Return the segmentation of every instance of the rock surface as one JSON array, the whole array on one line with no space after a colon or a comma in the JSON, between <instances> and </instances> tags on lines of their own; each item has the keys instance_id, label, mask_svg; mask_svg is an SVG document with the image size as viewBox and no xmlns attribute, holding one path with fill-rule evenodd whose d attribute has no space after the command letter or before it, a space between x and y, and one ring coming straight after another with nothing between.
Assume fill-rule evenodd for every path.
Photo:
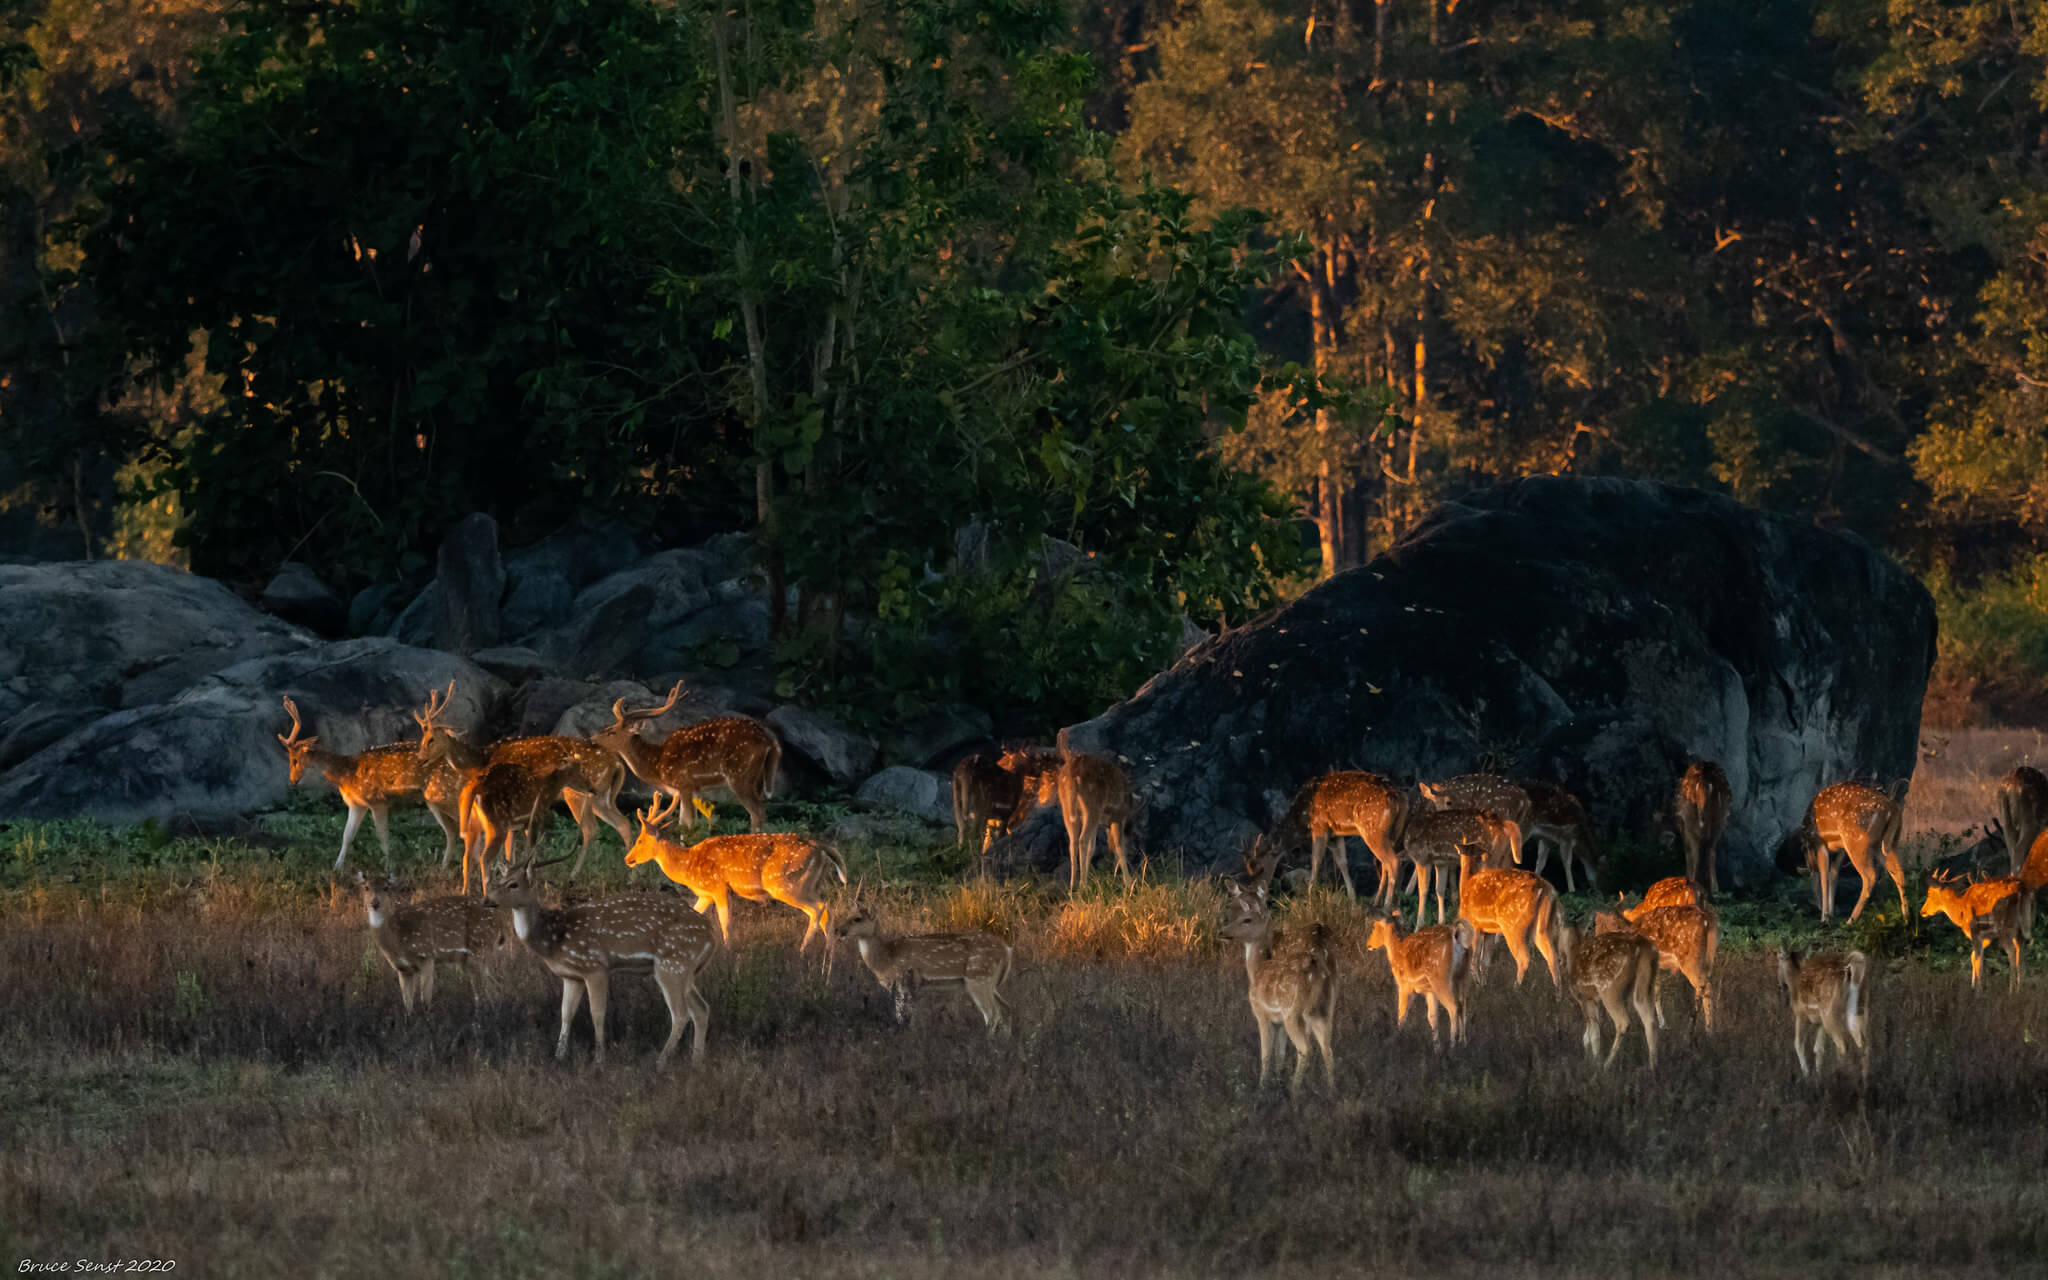
<instances>
[{"instance_id":1,"label":"rock surface","mask_svg":"<svg viewBox=\"0 0 2048 1280\"><path fill-rule=\"evenodd\" d=\"M1484 767L1561 782L1581 796L1603 831L1647 832L1689 755L1720 761L1735 793L1723 854L1740 883L1760 880L1821 785L1847 777L1904 777L1915 765L1921 699L1934 654L1934 605L1916 580L1857 538L1772 516L1707 493L1623 480L1536 477L1440 506L1411 535L1368 565L1333 578L1268 618L1197 646L1126 702L1065 733L1074 747L1123 757L1146 802L1137 824L1141 848L1194 869L1234 867L1247 840L1276 821L1299 785L1331 769L1366 768L1405 778L1444 777ZM997 848L998 865L1054 869L1065 856L1056 811L1043 811Z\"/></svg>"},{"instance_id":2,"label":"rock surface","mask_svg":"<svg viewBox=\"0 0 2048 1280\"><path fill-rule=\"evenodd\" d=\"M775 732L787 750L799 753L838 786L850 786L871 774L879 758L879 748L874 740L849 729L823 713L791 705L777 708L766 717L766 722Z\"/></svg>"},{"instance_id":3,"label":"rock surface","mask_svg":"<svg viewBox=\"0 0 2048 1280\"><path fill-rule=\"evenodd\" d=\"M859 803L882 811L908 814L930 822L950 825L953 821L951 805L950 779L936 773L904 766L891 766L868 778L858 789L856 798Z\"/></svg>"},{"instance_id":4,"label":"rock surface","mask_svg":"<svg viewBox=\"0 0 2048 1280\"><path fill-rule=\"evenodd\" d=\"M436 584L435 646L464 654L498 644L501 637L501 607L506 585L506 571L500 556L496 521L485 513L472 513L455 522L444 535L438 550Z\"/></svg>"},{"instance_id":5,"label":"rock surface","mask_svg":"<svg viewBox=\"0 0 2048 1280\"><path fill-rule=\"evenodd\" d=\"M337 593L322 582L309 566L295 561L286 561L263 592L259 602L267 612L326 636L340 636L347 629L349 608Z\"/></svg>"}]
</instances>

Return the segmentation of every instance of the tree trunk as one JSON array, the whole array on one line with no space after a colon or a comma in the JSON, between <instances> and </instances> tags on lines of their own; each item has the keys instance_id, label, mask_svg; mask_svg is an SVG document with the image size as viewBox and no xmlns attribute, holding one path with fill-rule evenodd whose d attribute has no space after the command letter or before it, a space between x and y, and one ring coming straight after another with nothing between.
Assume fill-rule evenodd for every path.
<instances>
[{"instance_id":1,"label":"tree trunk","mask_svg":"<svg viewBox=\"0 0 2048 1280\"><path fill-rule=\"evenodd\" d=\"M1317 408L1314 419L1319 459L1316 516L1321 546L1322 565L1321 577L1328 578L1343 568L1344 532L1343 499L1344 483L1335 459L1334 424L1327 408ZM1319 382L1326 376L1337 339L1329 286L1329 251L1321 246L1316 251L1309 287L1312 328L1313 366Z\"/></svg>"}]
</instances>

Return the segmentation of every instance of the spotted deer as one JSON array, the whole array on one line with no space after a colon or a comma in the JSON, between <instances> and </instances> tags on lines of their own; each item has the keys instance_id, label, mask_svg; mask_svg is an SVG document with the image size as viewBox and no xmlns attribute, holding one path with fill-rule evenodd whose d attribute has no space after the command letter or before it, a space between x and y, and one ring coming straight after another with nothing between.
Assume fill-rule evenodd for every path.
<instances>
[{"instance_id":1,"label":"spotted deer","mask_svg":"<svg viewBox=\"0 0 2048 1280\"><path fill-rule=\"evenodd\" d=\"M1440 925L1445 919L1444 892L1455 871L1461 880L1472 866L1503 866L1520 858L1521 830L1515 822L1491 812L1462 808L1428 811L1410 818L1403 837L1403 855L1414 865L1417 900L1416 928L1422 927L1425 902L1433 883Z\"/></svg>"},{"instance_id":2,"label":"spotted deer","mask_svg":"<svg viewBox=\"0 0 2048 1280\"><path fill-rule=\"evenodd\" d=\"M1543 875L1553 845L1557 848L1567 882L1567 891L1576 892L1573 868L1575 862L1582 866L1592 889L1597 890L1597 872L1600 856L1583 803L1568 790L1558 785L1537 780L1519 780L1516 784L1530 799L1530 815L1524 827L1525 837L1536 845L1535 875Z\"/></svg>"},{"instance_id":3,"label":"spotted deer","mask_svg":"<svg viewBox=\"0 0 2048 1280\"><path fill-rule=\"evenodd\" d=\"M302 736L302 721L294 699L286 695L282 701L291 721L290 733L276 736L287 752L289 784L299 786L309 765L338 790L348 809L339 854L333 868L338 872L345 866L349 849L366 814L372 818L384 859L389 862L388 806L392 800L422 792L426 776L415 745L395 744L375 747L353 755L328 750L320 745L318 736ZM436 819L446 825L442 814L437 810Z\"/></svg>"},{"instance_id":4,"label":"spotted deer","mask_svg":"<svg viewBox=\"0 0 2048 1280\"><path fill-rule=\"evenodd\" d=\"M759 832L766 826L766 802L772 795L783 751L774 733L755 720L738 716L717 717L678 729L657 746L640 736L641 725L674 709L684 687L679 680L661 706L628 712L621 697L612 704L614 723L593 734L590 740L617 754L633 774L661 793L679 799L678 812L685 830L694 827L696 796L717 786L728 790L747 811L752 831Z\"/></svg>"},{"instance_id":5,"label":"spotted deer","mask_svg":"<svg viewBox=\"0 0 2048 1280\"><path fill-rule=\"evenodd\" d=\"M1636 932L1650 939L1657 949L1661 969L1681 974L1692 987L1699 1005L1702 1028L1712 1031L1714 1008L1712 975L1718 952L1718 915L1704 903L1685 904L1636 909L1634 915L1604 911L1594 914L1595 933ZM1660 998L1656 1007L1658 1028L1662 1029L1665 1024Z\"/></svg>"},{"instance_id":6,"label":"spotted deer","mask_svg":"<svg viewBox=\"0 0 2048 1280\"><path fill-rule=\"evenodd\" d=\"M1135 805L1129 777L1120 765L1106 756L1076 752L1066 754L1058 775L1057 792L1070 845L1070 892L1078 893L1086 884L1098 831L1105 834L1120 874L1128 881L1132 875L1126 852L1126 829Z\"/></svg>"},{"instance_id":7,"label":"spotted deer","mask_svg":"<svg viewBox=\"0 0 2048 1280\"><path fill-rule=\"evenodd\" d=\"M1260 1085L1265 1085L1271 1065L1285 1058L1286 1049L1273 1034L1280 1027L1295 1053L1295 1068L1289 1087L1298 1089L1315 1048L1321 1051L1327 1086L1334 1089L1333 1024L1338 981L1327 928L1318 922L1298 932L1279 934L1275 931L1264 886L1229 885L1231 916L1219 931L1222 939L1244 945L1249 999L1260 1041Z\"/></svg>"},{"instance_id":8,"label":"spotted deer","mask_svg":"<svg viewBox=\"0 0 2048 1280\"><path fill-rule=\"evenodd\" d=\"M1253 856L1256 878L1269 883L1280 857L1306 837L1310 848L1310 884L1316 883L1326 848L1334 841L1333 861L1349 897L1357 899L1349 865L1346 836L1358 836L1379 864L1380 873L1375 902L1391 906L1399 890L1400 845L1410 816L1410 801L1405 790L1384 777L1361 771L1336 771L1313 780L1298 791L1283 821L1256 846Z\"/></svg>"},{"instance_id":9,"label":"spotted deer","mask_svg":"<svg viewBox=\"0 0 2048 1280\"><path fill-rule=\"evenodd\" d=\"M2021 765L2002 777L1997 787L1996 804L2009 859L2009 869L2014 876L2020 874L2038 836L2048 828L2048 776L2033 767Z\"/></svg>"},{"instance_id":10,"label":"spotted deer","mask_svg":"<svg viewBox=\"0 0 2048 1280\"><path fill-rule=\"evenodd\" d=\"M1014 952L1009 942L984 931L911 935L889 934L882 929L879 917L856 887L851 902L838 914L837 936L855 942L862 960L882 987L894 997L897 1020L906 1021L916 988L922 984L964 988L984 1020L990 1035L1007 1024L1006 1015L1011 1008L1000 990L1014 969Z\"/></svg>"},{"instance_id":11,"label":"spotted deer","mask_svg":"<svg viewBox=\"0 0 2048 1280\"><path fill-rule=\"evenodd\" d=\"M2013 989L2021 982L2022 944L2031 939L2035 895L2018 877L2000 877L1972 883L1937 874L1928 885L1920 917L1945 916L1972 940L1972 987L1979 988L1985 950L1994 945L2010 950Z\"/></svg>"},{"instance_id":12,"label":"spotted deer","mask_svg":"<svg viewBox=\"0 0 2048 1280\"><path fill-rule=\"evenodd\" d=\"M779 901L803 913L808 921L798 952L805 953L814 934L822 938L830 958L829 909L819 894L820 883L833 874L846 884L846 869L841 855L829 845L791 833L760 833L713 836L689 846L669 837L660 829L674 816L675 800L665 813L658 802L641 813L639 835L624 859L629 868L654 860L669 879L695 894L694 908L701 913L715 908L721 941L729 946L730 897L734 894L755 902Z\"/></svg>"},{"instance_id":13,"label":"spotted deer","mask_svg":"<svg viewBox=\"0 0 2048 1280\"><path fill-rule=\"evenodd\" d=\"M1848 1058L1848 1041L1853 1041L1863 1058L1863 1072L1868 1075L1869 1052L1866 1040L1868 959L1862 952L1801 954L1795 950L1781 949L1777 952L1778 980L1788 996L1792 1018L1794 1046L1802 1077L1816 1074L1822 1065L1822 1033L1833 1042L1840 1056ZM1811 1068L1802 1033L1807 1023L1815 1024Z\"/></svg>"},{"instance_id":14,"label":"spotted deer","mask_svg":"<svg viewBox=\"0 0 2048 1280\"><path fill-rule=\"evenodd\" d=\"M1022 780L1016 773L1002 766L1001 757L984 753L975 753L962 758L952 770L952 806L956 829L956 843L962 847L968 846L970 830L978 835L980 851L984 853L997 834L1008 829L1011 817L1017 812L1022 801Z\"/></svg>"},{"instance_id":15,"label":"spotted deer","mask_svg":"<svg viewBox=\"0 0 2048 1280\"><path fill-rule=\"evenodd\" d=\"M1703 905L1706 901L1705 887L1683 876L1674 876L1662 879L1649 886L1642 901L1633 907L1626 904L1626 894L1618 894L1618 908L1622 916L1632 922L1644 913L1665 907L1676 906Z\"/></svg>"},{"instance_id":16,"label":"spotted deer","mask_svg":"<svg viewBox=\"0 0 2048 1280\"><path fill-rule=\"evenodd\" d=\"M1422 995L1434 1046L1442 1048L1437 1016L1440 1006L1448 1016L1452 1044L1464 1041L1466 1031L1465 992L1469 982L1478 935L1471 921L1461 919L1454 924L1441 924L1404 934L1396 916L1376 917L1369 933L1367 950L1385 950L1396 989L1398 1029L1414 996Z\"/></svg>"},{"instance_id":17,"label":"spotted deer","mask_svg":"<svg viewBox=\"0 0 2048 1280\"><path fill-rule=\"evenodd\" d=\"M357 880L373 942L397 976L405 1013L431 1006L438 965L484 963L503 947L507 936L504 918L487 904L467 897L445 896L407 903L392 889L374 884L357 872ZM479 975L472 972L472 987Z\"/></svg>"},{"instance_id":18,"label":"spotted deer","mask_svg":"<svg viewBox=\"0 0 2048 1280\"><path fill-rule=\"evenodd\" d=\"M1510 868L1477 868L1464 880L1460 895L1460 919L1470 920L1480 936L1477 959L1483 963L1485 935L1500 934L1516 963L1518 986L1526 975L1531 946L1544 957L1555 985L1561 986L1556 953L1556 936L1560 923L1555 890L1548 883L1530 873Z\"/></svg>"},{"instance_id":19,"label":"spotted deer","mask_svg":"<svg viewBox=\"0 0 2048 1280\"><path fill-rule=\"evenodd\" d=\"M1418 789L1424 800L1438 808L1469 808L1494 813L1524 828L1528 825L1531 805L1528 793L1511 780L1497 774L1477 773L1456 776L1439 782L1418 783Z\"/></svg>"},{"instance_id":20,"label":"spotted deer","mask_svg":"<svg viewBox=\"0 0 2048 1280\"><path fill-rule=\"evenodd\" d=\"M2044 830L2030 845L2023 867L2018 874L2023 884L2029 889L2037 892L2043 887L2048 885L2048 830Z\"/></svg>"},{"instance_id":21,"label":"spotted deer","mask_svg":"<svg viewBox=\"0 0 2048 1280\"><path fill-rule=\"evenodd\" d=\"M717 944L710 922L674 895L662 893L629 894L552 910L540 903L536 863L530 858L508 870L485 894L485 902L509 911L514 933L563 983L557 1060L567 1057L573 1021L587 990L595 1038L595 1061L604 1063L609 984L613 974L651 974L662 993L671 1017L670 1035L657 1057L657 1066L667 1066L688 1023L693 1029L692 1058L703 1056L710 1007L696 985L697 976Z\"/></svg>"},{"instance_id":22,"label":"spotted deer","mask_svg":"<svg viewBox=\"0 0 2048 1280\"><path fill-rule=\"evenodd\" d=\"M1658 1018L1655 1012L1659 960L1656 946L1647 938L1631 931L1613 932L1584 937L1577 927L1567 924L1559 930L1558 941L1568 991L1577 1002L1584 1020L1582 1043L1591 1057L1600 1060L1603 1071L1611 1065L1631 1024L1629 1007L1632 1003L1636 1020L1642 1024L1649 1068L1656 1067ZM1614 1039L1604 1059L1600 1058L1601 1034L1599 1016L1603 1007L1614 1027Z\"/></svg>"},{"instance_id":23,"label":"spotted deer","mask_svg":"<svg viewBox=\"0 0 2048 1280\"><path fill-rule=\"evenodd\" d=\"M1728 820L1733 795L1726 773L1718 763L1694 759L1689 763L1678 784L1674 805L1678 828L1685 847L1686 879L1705 886L1710 896L1718 895L1717 850Z\"/></svg>"},{"instance_id":24,"label":"spotted deer","mask_svg":"<svg viewBox=\"0 0 2048 1280\"><path fill-rule=\"evenodd\" d=\"M1845 852L1860 877L1862 889L1849 921L1858 919L1877 883L1875 858L1881 854L1885 868L1897 885L1903 917L1907 912L1904 873L1896 848L1902 821L1903 805L1869 783L1850 781L1835 783L1823 789L1812 802L1811 815L1819 846L1812 855L1817 876L1816 897L1822 919L1831 918L1837 869L1836 851Z\"/></svg>"}]
</instances>

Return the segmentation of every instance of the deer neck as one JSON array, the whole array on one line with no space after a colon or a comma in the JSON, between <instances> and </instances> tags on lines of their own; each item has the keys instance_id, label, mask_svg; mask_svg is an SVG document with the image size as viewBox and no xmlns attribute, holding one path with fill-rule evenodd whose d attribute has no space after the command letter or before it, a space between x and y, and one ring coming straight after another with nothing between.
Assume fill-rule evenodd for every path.
<instances>
[{"instance_id":1,"label":"deer neck","mask_svg":"<svg viewBox=\"0 0 2048 1280\"><path fill-rule=\"evenodd\" d=\"M629 770L643 782L659 785L655 775L658 753L639 733L636 726L633 732L619 735L608 740L606 744L619 756Z\"/></svg>"},{"instance_id":2,"label":"deer neck","mask_svg":"<svg viewBox=\"0 0 2048 1280\"><path fill-rule=\"evenodd\" d=\"M1248 978L1255 981L1263 965L1269 957L1273 934L1270 924L1264 929L1244 940L1245 960Z\"/></svg>"},{"instance_id":3,"label":"deer neck","mask_svg":"<svg viewBox=\"0 0 2048 1280\"><path fill-rule=\"evenodd\" d=\"M441 741L446 744L440 760L459 772L466 773L474 772L484 767L488 761L487 753L474 744L451 732L444 732L441 736Z\"/></svg>"}]
</instances>

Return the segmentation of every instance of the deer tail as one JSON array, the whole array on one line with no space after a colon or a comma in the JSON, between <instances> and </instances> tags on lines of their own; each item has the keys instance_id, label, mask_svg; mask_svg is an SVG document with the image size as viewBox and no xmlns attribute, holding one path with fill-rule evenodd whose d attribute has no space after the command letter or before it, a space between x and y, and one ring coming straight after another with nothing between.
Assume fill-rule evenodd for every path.
<instances>
[{"instance_id":1,"label":"deer tail","mask_svg":"<svg viewBox=\"0 0 2048 1280\"><path fill-rule=\"evenodd\" d=\"M779 773L783 749L778 737L771 732L769 748L765 754L761 781L760 794L765 798L772 798L777 777Z\"/></svg>"},{"instance_id":2,"label":"deer tail","mask_svg":"<svg viewBox=\"0 0 2048 1280\"><path fill-rule=\"evenodd\" d=\"M1846 965L1848 976L1848 1008L1851 1013L1861 1013L1863 993L1867 982L1868 970L1868 958L1862 951L1851 951L1846 958Z\"/></svg>"},{"instance_id":3,"label":"deer tail","mask_svg":"<svg viewBox=\"0 0 2048 1280\"><path fill-rule=\"evenodd\" d=\"M1460 917L1452 927L1451 973L1454 984L1461 983L1467 974L1477 942L1476 928L1469 918Z\"/></svg>"}]
</instances>

